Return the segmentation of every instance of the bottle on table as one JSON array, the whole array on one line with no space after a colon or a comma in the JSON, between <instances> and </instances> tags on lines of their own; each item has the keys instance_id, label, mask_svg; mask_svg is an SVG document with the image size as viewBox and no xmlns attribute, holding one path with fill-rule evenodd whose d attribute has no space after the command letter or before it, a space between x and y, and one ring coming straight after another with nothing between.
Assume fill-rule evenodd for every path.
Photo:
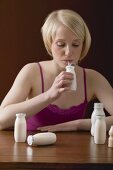
<instances>
[{"instance_id":1,"label":"bottle on table","mask_svg":"<svg viewBox=\"0 0 113 170\"><path fill-rule=\"evenodd\" d=\"M94 140L95 144L104 144L106 140L106 128L105 113L103 107L104 106L100 107L96 113L96 120L94 126Z\"/></svg>"},{"instance_id":2,"label":"bottle on table","mask_svg":"<svg viewBox=\"0 0 113 170\"><path fill-rule=\"evenodd\" d=\"M103 109L103 103L94 103L94 109L91 116L91 135L94 136L94 127L96 119L96 114L98 114L98 112L103 112L104 116L105 115Z\"/></svg>"},{"instance_id":3,"label":"bottle on table","mask_svg":"<svg viewBox=\"0 0 113 170\"><path fill-rule=\"evenodd\" d=\"M16 113L16 118L14 126L14 136L15 142L25 142L26 141L27 131L26 119L25 118L26 114L24 113L18 113L17 115Z\"/></svg>"},{"instance_id":4,"label":"bottle on table","mask_svg":"<svg viewBox=\"0 0 113 170\"><path fill-rule=\"evenodd\" d=\"M77 87L77 83L75 70L75 66L69 63L68 64L66 67L66 72L69 72L73 74L74 78L73 78L71 86L71 90L72 90L76 91Z\"/></svg>"},{"instance_id":5,"label":"bottle on table","mask_svg":"<svg viewBox=\"0 0 113 170\"><path fill-rule=\"evenodd\" d=\"M45 132L41 133L38 133L34 135L30 135L27 137L27 141L28 145L32 146L43 145L47 145L54 144L56 141L56 134L52 132Z\"/></svg>"},{"instance_id":6,"label":"bottle on table","mask_svg":"<svg viewBox=\"0 0 113 170\"><path fill-rule=\"evenodd\" d=\"M113 125L112 125L109 131L108 146L109 147L113 147Z\"/></svg>"}]
</instances>

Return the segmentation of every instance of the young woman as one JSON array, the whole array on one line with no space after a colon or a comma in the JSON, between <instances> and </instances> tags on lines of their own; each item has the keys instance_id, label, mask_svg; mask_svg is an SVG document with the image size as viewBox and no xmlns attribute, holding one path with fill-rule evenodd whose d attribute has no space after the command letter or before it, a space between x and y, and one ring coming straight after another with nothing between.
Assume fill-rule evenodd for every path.
<instances>
[{"instance_id":1,"label":"young woman","mask_svg":"<svg viewBox=\"0 0 113 170\"><path fill-rule=\"evenodd\" d=\"M112 116L106 117L107 131L113 123L113 92L112 88L106 78L96 71L89 69L85 69L79 66L79 62L86 56L91 44L91 37L88 28L86 24L79 14L71 10L64 9L64 10L53 11L46 19L44 24L42 28L42 34L45 46L48 52L51 56L51 60L47 61L43 61L38 63L31 63L24 66L17 76L10 90L3 101L0 108L0 129L5 129L14 126L15 114L21 112L26 113L27 117L27 130L34 130L41 129L39 130L59 131L80 130L78 129L86 130L90 130L91 126L91 119L85 119L85 111L87 107L88 102L95 98L96 98L105 105L104 106L107 112ZM73 78L73 74L66 72L65 66L67 66L68 62L75 65L75 69L77 80L77 90L73 92L70 88Z\"/></svg>"}]
</instances>

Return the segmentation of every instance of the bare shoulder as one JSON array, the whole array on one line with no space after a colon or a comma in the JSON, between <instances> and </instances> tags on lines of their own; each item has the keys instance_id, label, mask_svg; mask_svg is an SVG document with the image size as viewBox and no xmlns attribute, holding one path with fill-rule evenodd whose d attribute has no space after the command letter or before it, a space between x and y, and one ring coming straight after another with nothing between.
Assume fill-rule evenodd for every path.
<instances>
[{"instance_id":1,"label":"bare shoulder","mask_svg":"<svg viewBox=\"0 0 113 170\"><path fill-rule=\"evenodd\" d=\"M23 67L21 70L21 72L30 73L31 74L35 72L37 70L38 66L37 65L39 64L35 63L29 63L24 66Z\"/></svg>"},{"instance_id":2,"label":"bare shoulder","mask_svg":"<svg viewBox=\"0 0 113 170\"><path fill-rule=\"evenodd\" d=\"M29 80L33 80L40 72L39 71L38 63L29 63L24 66L23 67L20 71L20 73L19 74L23 76L24 79L25 77L29 79Z\"/></svg>"},{"instance_id":3,"label":"bare shoulder","mask_svg":"<svg viewBox=\"0 0 113 170\"><path fill-rule=\"evenodd\" d=\"M105 86L105 89L110 89L111 87L110 83L109 82L104 75L103 75L97 71L90 69L86 69L86 73L89 84L90 82L90 86L91 86L95 89L100 89L98 90L102 89L102 86L104 88Z\"/></svg>"},{"instance_id":4,"label":"bare shoulder","mask_svg":"<svg viewBox=\"0 0 113 170\"><path fill-rule=\"evenodd\" d=\"M50 69L50 63L52 62L48 61L42 61L38 63L29 63L24 66L21 70L20 72L21 72L22 77L24 77L33 84L36 83L37 83L37 80L39 83L41 75L39 74L41 74L39 64L41 66L43 74L44 72L48 72L49 67Z\"/></svg>"},{"instance_id":5,"label":"bare shoulder","mask_svg":"<svg viewBox=\"0 0 113 170\"><path fill-rule=\"evenodd\" d=\"M36 79L38 76L39 72L39 68L37 63L29 63L24 66L23 67L18 74L16 78L12 87L14 88L15 87L23 87L27 88L28 87L30 89L34 83L37 79Z\"/></svg>"},{"instance_id":6,"label":"bare shoulder","mask_svg":"<svg viewBox=\"0 0 113 170\"><path fill-rule=\"evenodd\" d=\"M88 80L93 81L93 82L96 81L103 79L105 79L105 78L102 74L95 70L91 69L85 69L86 71L86 73Z\"/></svg>"}]
</instances>

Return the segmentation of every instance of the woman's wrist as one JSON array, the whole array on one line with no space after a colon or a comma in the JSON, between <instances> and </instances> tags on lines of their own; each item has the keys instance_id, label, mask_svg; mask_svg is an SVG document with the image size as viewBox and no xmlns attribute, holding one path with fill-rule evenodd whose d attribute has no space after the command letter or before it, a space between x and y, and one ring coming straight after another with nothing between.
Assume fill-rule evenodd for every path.
<instances>
[{"instance_id":1,"label":"woman's wrist","mask_svg":"<svg viewBox=\"0 0 113 170\"><path fill-rule=\"evenodd\" d=\"M77 120L77 130L90 130L91 126L91 119L81 119Z\"/></svg>"},{"instance_id":2,"label":"woman's wrist","mask_svg":"<svg viewBox=\"0 0 113 170\"><path fill-rule=\"evenodd\" d=\"M48 102L49 104L53 102L54 100L51 96L49 92L50 91L46 91L44 94L44 100Z\"/></svg>"}]
</instances>

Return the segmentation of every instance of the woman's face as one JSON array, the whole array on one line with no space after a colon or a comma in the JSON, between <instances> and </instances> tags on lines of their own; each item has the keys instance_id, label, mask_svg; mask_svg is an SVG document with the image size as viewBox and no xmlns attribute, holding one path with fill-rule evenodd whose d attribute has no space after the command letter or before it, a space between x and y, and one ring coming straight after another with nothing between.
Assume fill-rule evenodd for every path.
<instances>
[{"instance_id":1,"label":"woman's face","mask_svg":"<svg viewBox=\"0 0 113 170\"><path fill-rule=\"evenodd\" d=\"M54 38L52 44L51 49L54 62L60 66L60 67L64 68L68 63L69 62L75 64L77 64L81 54L83 44L81 39L80 39L70 30L65 26L63 24L59 26L57 30Z\"/></svg>"}]
</instances>

